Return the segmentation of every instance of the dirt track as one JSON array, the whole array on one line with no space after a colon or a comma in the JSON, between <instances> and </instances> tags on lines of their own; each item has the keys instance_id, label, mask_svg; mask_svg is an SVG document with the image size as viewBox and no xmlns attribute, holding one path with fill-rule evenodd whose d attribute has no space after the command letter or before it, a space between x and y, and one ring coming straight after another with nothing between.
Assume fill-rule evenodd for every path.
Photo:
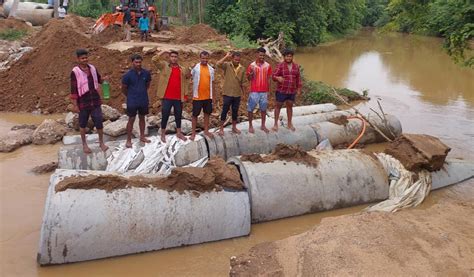
<instances>
[{"instance_id":1,"label":"dirt track","mask_svg":"<svg viewBox=\"0 0 474 277\"><path fill-rule=\"evenodd\" d=\"M325 219L311 230L302 234L278 241L255 246L248 253L231 260L231 276L387 276L473 276L474 269L474 180L473 179L449 188L448 197L440 199L438 203L426 209L410 209L391 214L374 212L349 215Z\"/></svg>"}]
</instances>

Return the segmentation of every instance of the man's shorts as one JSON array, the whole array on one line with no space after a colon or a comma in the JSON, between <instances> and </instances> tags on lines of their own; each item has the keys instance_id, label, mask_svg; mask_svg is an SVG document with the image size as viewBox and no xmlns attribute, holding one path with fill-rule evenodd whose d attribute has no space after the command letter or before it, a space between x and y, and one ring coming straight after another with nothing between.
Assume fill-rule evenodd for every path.
<instances>
[{"instance_id":1,"label":"man's shorts","mask_svg":"<svg viewBox=\"0 0 474 277\"><path fill-rule=\"evenodd\" d=\"M201 112L202 109L205 114L211 114L212 112L212 99L208 99L204 100L193 100L192 116L195 117L199 116L199 115Z\"/></svg>"},{"instance_id":2,"label":"man's shorts","mask_svg":"<svg viewBox=\"0 0 474 277\"><path fill-rule=\"evenodd\" d=\"M98 129L103 129L103 117L101 109L101 106L99 106L89 109L84 109L79 111L79 124L80 128L86 128L88 122L90 116L94 122L94 126Z\"/></svg>"},{"instance_id":3,"label":"man's shorts","mask_svg":"<svg viewBox=\"0 0 474 277\"><path fill-rule=\"evenodd\" d=\"M296 94L294 93L282 93L277 91L276 94L276 102L282 103L286 101L290 101L294 102Z\"/></svg>"},{"instance_id":4,"label":"man's shorts","mask_svg":"<svg viewBox=\"0 0 474 277\"><path fill-rule=\"evenodd\" d=\"M247 105L247 110L248 112L252 112L258 104L261 112L265 112L267 108L268 104L267 92L250 92Z\"/></svg>"},{"instance_id":5,"label":"man's shorts","mask_svg":"<svg viewBox=\"0 0 474 277\"><path fill-rule=\"evenodd\" d=\"M149 111L148 105L144 106L131 106L127 105L127 116L131 117L135 117L137 114L137 113L142 116L146 115L150 112Z\"/></svg>"},{"instance_id":6,"label":"man's shorts","mask_svg":"<svg viewBox=\"0 0 474 277\"><path fill-rule=\"evenodd\" d=\"M148 32L148 30L141 30L141 34L144 35L146 35Z\"/></svg>"}]
</instances>

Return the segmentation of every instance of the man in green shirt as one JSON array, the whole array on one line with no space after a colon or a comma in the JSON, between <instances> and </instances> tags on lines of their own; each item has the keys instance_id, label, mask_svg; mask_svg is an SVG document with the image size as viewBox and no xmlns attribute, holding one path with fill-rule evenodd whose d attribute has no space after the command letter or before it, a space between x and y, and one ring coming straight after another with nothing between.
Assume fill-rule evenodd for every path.
<instances>
[{"instance_id":1,"label":"man in green shirt","mask_svg":"<svg viewBox=\"0 0 474 277\"><path fill-rule=\"evenodd\" d=\"M224 124L226 120L228 111L231 107L232 113L232 132L238 134L242 133L236 126L240 102L243 90L243 86L245 79L245 68L240 63L241 56L240 52L233 51L226 54L227 55L217 62L217 67L223 70L224 74L223 99L223 107L221 115L221 123L219 135L224 136ZM232 61L225 61L230 59Z\"/></svg>"}]
</instances>

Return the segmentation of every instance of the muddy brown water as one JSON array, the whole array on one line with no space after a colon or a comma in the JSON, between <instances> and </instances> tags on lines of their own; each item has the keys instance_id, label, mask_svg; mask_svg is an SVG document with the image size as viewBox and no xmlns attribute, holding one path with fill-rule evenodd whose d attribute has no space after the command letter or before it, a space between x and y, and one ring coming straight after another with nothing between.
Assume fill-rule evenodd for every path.
<instances>
[{"instance_id":1,"label":"muddy brown water","mask_svg":"<svg viewBox=\"0 0 474 277\"><path fill-rule=\"evenodd\" d=\"M474 71L455 66L441 50L441 43L439 39L395 34L376 35L365 30L355 37L326 46L306 50L295 55L299 62L304 66L306 74L311 79L324 81L337 86L346 86L356 90L367 89L372 98L380 97L386 111L395 114L402 122L405 132L424 133L438 136L453 148L451 156L474 160ZM32 167L57 160L58 145L26 146L12 153L0 153L0 276L128 276L132 275L151 276L224 276L228 274L230 257L244 252L260 242L277 240L309 230L324 218L357 212L366 206L360 206L253 225L251 236L193 246L60 266L40 267L36 265L36 255L49 175L35 175L29 172ZM46 117L27 114L0 113L0 132L5 132L15 124L26 123L38 124ZM452 193L452 188L433 192L420 208L424 209L434 204L447 193ZM382 150L385 144L370 145L369 150ZM361 105L363 109L377 105L372 101Z\"/></svg>"}]
</instances>

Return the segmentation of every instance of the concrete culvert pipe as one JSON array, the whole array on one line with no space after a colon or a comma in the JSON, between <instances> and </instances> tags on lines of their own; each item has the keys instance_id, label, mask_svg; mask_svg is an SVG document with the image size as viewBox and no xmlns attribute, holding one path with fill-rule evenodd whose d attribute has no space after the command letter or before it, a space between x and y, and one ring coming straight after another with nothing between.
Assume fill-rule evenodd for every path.
<instances>
[{"instance_id":1,"label":"concrete culvert pipe","mask_svg":"<svg viewBox=\"0 0 474 277\"><path fill-rule=\"evenodd\" d=\"M56 191L58 183L66 177L79 175L90 177L103 175L105 172L58 170L51 177L42 225L37 262L42 265L69 263L175 247L244 236L250 234L250 206L247 191L224 190L203 192L189 191L180 192L148 187L129 187L108 191L101 189L67 189L63 191ZM111 180L109 185L114 185L115 180Z\"/></svg>"},{"instance_id":2,"label":"concrete culvert pipe","mask_svg":"<svg viewBox=\"0 0 474 277\"><path fill-rule=\"evenodd\" d=\"M297 106L293 107L293 117L313 114L326 113L334 111L337 109L337 106L331 103L330 103L325 104L310 105L304 106ZM286 108L282 108L280 111L280 119L282 119L286 120L287 116L287 112ZM268 116L274 118L274 110L266 112Z\"/></svg>"},{"instance_id":3,"label":"concrete culvert pipe","mask_svg":"<svg viewBox=\"0 0 474 277\"><path fill-rule=\"evenodd\" d=\"M18 10L33 11L31 10L40 9L51 9L52 11L52 7L51 7L47 4L32 2L19 2L18 5ZM13 0L7 0L3 5L4 11L4 15L8 17L13 3Z\"/></svg>"},{"instance_id":4,"label":"concrete culvert pipe","mask_svg":"<svg viewBox=\"0 0 474 277\"><path fill-rule=\"evenodd\" d=\"M237 165L239 169L245 185L249 192L251 202L252 222L261 222L310 213L346 207L387 199L389 189L387 175L384 169L377 159L359 150L340 150L342 151L308 152L314 158L317 165L308 165L302 162L297 163L283 160L277 160L267 163L260 162L242 161L240 156L232 158L228 161Z\"/></svg>"},{"instance_id":5,"label":"concrete culvert pipe","mask_svg":"<svg viewBox=\"0 0 474 277\"><path fill-rule=\"evenodd\" d=\"M34 9L32 10L18 9L16 13L16 17L24 20L31 23L34 26L41 26L46 24L50 20L54 17L54 11L51 9Z\"/></svg>"}]
</instances>

